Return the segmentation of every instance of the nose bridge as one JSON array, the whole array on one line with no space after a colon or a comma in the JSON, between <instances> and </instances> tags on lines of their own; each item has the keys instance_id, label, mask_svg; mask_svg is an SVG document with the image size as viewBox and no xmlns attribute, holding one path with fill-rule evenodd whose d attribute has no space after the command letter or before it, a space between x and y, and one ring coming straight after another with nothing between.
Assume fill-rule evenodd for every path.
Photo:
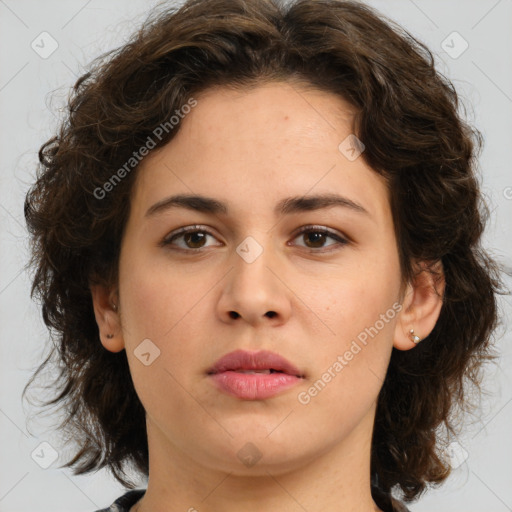
<instances>
[{"instance_id":1,"label":"nose bridge","mask_svg":"<svg viewBox=\"0 0 512 512\"><path fill-rule=\"evenodd\" d=\"M246 236L236 247L232 256L233 268L227 277L228 281L223 289L222 298L219 303L220 313L223 318L232 318L239 315L250 323L264 320L267 312L273 312L273 318L276 314L282 318L287 312L286 299L283 295L284 290L278 279L279 271L277 267L278 255L274 254L271 234L262 231L255 234ZM233 315L235 311L238 315Z\"/></svg>"},{"instance_id":2,"label":"nose bridge","mask_svg":"<svg viewBox=\"0 0 512 512\"><path fill-rule=\"evenodd\" d=\"M269 270L275 260L272 251L271 234L261 232L257 234L246 236L238 245L235 250L236 255L233 255L235 268L234 271L234 283L246 291L246 287L252 289L252 296L257 296L262 294L262 288L270 284L272 274Z\"/></svg>"}]
</instances>

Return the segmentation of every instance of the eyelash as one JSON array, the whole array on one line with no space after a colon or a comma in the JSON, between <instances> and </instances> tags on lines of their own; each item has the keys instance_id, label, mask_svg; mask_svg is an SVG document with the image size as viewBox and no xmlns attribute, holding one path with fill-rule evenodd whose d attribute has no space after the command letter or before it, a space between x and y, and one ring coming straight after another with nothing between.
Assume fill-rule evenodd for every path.
<instances>
[{"instance_id":1,"label":"eyelash","mask_svg":"<svg viewBox=\"0 0 512 512\"><path fill-rule=\"evenodd\" d=\"M313 253L324 253L339 249L349 243L349 240L326 228L319 226L310 225L302 227L294 236L293 240L305 233L318 233L326 235L330 238L336 240L337 244L332 244L326 247L338 246L337 249L313 248L303 247ZM165 237L160 244L161 247L173 245L173 241L182 236L189 233L204 233L213 237L215 237L211 232L197 225L183 228ZM198 249L189 248L173 247L173 250L188 252L201 252L206 248L196 248Z\"/></svg>"}]
</instances>

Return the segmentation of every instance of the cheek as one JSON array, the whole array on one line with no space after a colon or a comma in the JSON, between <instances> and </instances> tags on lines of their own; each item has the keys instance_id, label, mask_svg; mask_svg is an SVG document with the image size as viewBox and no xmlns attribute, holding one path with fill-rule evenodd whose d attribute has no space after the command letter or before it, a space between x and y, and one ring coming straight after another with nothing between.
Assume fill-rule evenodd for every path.
<instances>
[{"instance_id":1,"label":"cheek","mask_svg":"<svg viewBox=\"0 0 512 512\"><path fill-rule=\"evenodd\" d=\"M169 265L147 264L132 248L129 261L121 262L119 279L122 284L120 291L122 303L122 327L127 355L134 382L142 401L158 399L154 394L156 389L158 396L162 389L180 389L175 379L181 384L189 373L193 364L202 365L204 346L197 346L209 342L208 334L205 330L205 322L197 320L211 317L212 313L206 310L208 306L207 293L219 281L217 276L209 276L195 277L172 270ZM178 395L170 401L179 400ZM150 356L140 356L149 352Z\"/></svg>"},{"instance_id":2,"label":"cheek","mask_svg":"<svg viewBox=\"0 0 512 512\"><path fill-rule=\"evenodd\" d=\"M150 263L134 250L126 261L121 260L119 280L121 284L120 291L123 309L123 330L127 335L126 343L133 344L139 339L147 338L154 339L157 344L169 336L172 331L178 329L182 320L188 316L209 287L200 281L175 270L168 264L152 261Z\"/></svg>"},{"instance_id":3,"label":"cheek","mask_svg":"<svg viewBox=\"0 0 512 512\"><path fill-rule=\"evenodd\" d=\"M393 345L393 334L397 316L397 304L393 302L389 292L379 293L374 289L372 295L347 287L334 296L324 321L335 333L326 332L315 345L314 355L315 369L306 386L296 396L302 420L315 429L320 422L327 436L336 431L336 436L344 437L352 431L361 419L365 417L374 406L385 378Z\"/></svg>"},{"instance_id":4,"label":"cheek","mask_svg":"<svg viewBox=\"0 0 512 512\"><path fill-rule=\"evenodd\" d=\"M123 316L122 327L129 366L136 391L147 413L152 416L166 417L179 411L185 411L194 404L185 390L187 386L184 376L189 372L191 361L197 354L197 349L189 340L204 339L199 332L202 324L192 321L197 312L201 312L201 297L205 294L204 287L186 285L190 278L153 265L148 265L137 261L133 252L132 259L120 268L120 281L123 285L120 289Z\"/></svg>"},{"instance_id":5,"label":"cheek","mask_svg":"<svg viewBox=\"0 0 512 512\"><path fill-rule=\"evenodd\" d=\"M323 320L325 326L323 336L330 346L341 348L345 342L349 342L377 324L377 330L385 335L390 333L397 312L400 287L400 273L398 265L392 261L388 261L388 265L370 264L343 274L339 273L337 278L332 277L325 281L322 286L318 286L313 294L308 294L308 303L314 306L319 318Z\"/></svg>"},{"instance_id":6,"label":"cheek","mask_svg":"<svg viewBox=\"0 0 512 512\"><path fill-rule=\"evenodd\" d=\"M315 348L315 359L317 372L312 380L320 379L318 385L318 402L334 400L347 404L351 404L353 399L374 400L384 380L392 349L395 326L401 306L399 302L400 274L398 262L388 261L387 270L379 263L365 266L364 271L335 280L318 287L308 298L310 304L315 305L315 312L321 321L317 339L322 340ZM317 391L313 388L310 395L316 395Z\"/></svg>"}]
</instances>

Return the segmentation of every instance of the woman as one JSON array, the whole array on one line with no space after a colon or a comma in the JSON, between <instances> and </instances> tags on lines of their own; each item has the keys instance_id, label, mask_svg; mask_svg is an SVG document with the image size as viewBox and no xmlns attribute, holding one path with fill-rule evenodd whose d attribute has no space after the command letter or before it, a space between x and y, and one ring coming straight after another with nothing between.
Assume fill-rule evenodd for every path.
<instances>
[{"instance_id":1,"label":"woman","mask_svg":"<svg viewBox=\"0 0 512 512\"><path fill-rule=\"evenodd\" d=\"M480 367L491 354L490 338L497 322L496 297L500 283L496 266L479 245L484 226L474 162L482 136L457 116L457 95L450 82L435 71L431 52L409 34L359 2L298 0L286 6L269 0L190 0L180 7L155 14L125 46L102 59L77 82L61 132L41 147L39 178L27 195L25 213L33 237L34 293L42 299L44 320L60 339L53 352L62 369L56 399L67 411L64 425L81 447L68 465L80 475L106 466L125 487L134 488L124 471L132 467L148 479L147 489L130 490L108 509L134 512L263 510L400 511L430 485L444 481L449 473L449 462L438 455L443 448L442 427L451 433L453 408L467 405L463 392L468 384L477 384Z\"/></svg>"}]
</instances>

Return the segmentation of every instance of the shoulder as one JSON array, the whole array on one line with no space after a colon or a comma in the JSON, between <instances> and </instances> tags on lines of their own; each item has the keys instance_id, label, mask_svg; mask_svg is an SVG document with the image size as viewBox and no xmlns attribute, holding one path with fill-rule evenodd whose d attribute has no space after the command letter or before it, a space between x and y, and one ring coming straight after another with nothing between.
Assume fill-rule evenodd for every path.
<instances>
[{"instance_id":1,"label":"shoulder","mask_svg":"<svg viewBox=\"0 0 512 512\"><path fill-rule=\"evenodd\" d=\"M129 512L129 510L136 502L140 500L146 491L145 489L137 489L129 491L114 501L109 507L98 510L95 512Z\"/></svg>"}]
</instances>

